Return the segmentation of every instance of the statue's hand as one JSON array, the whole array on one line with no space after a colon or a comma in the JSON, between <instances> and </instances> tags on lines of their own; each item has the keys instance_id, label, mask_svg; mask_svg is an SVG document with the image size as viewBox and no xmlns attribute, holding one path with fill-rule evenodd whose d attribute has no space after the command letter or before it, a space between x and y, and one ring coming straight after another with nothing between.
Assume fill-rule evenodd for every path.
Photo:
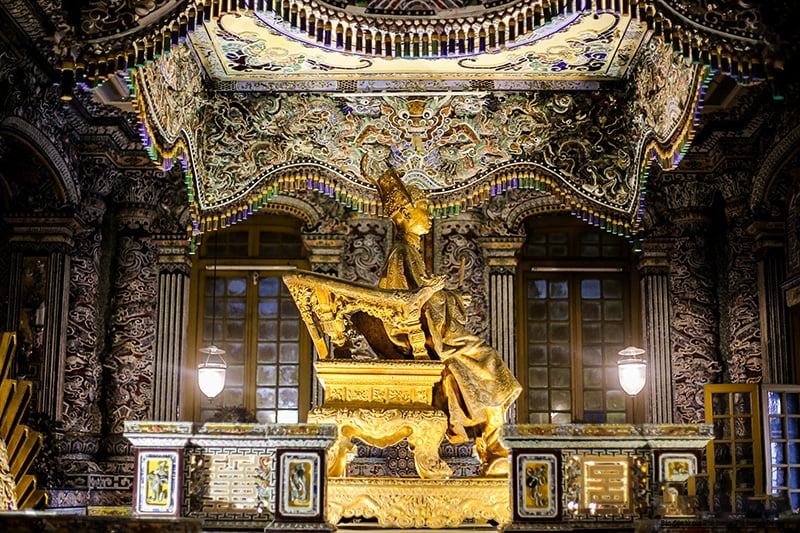
<instances>
[{"instance_id":1,"label":"statue's hand","mask_svg":"<svg viewBox=\"0 0 800 533\"><path fill-rule=\"evenodd\" d=\"M431 290L431 294L442 290L445 286L446 278L446 274L440 274L436 275L433 275L429 278L425 280L425 288L429 288Z\"/></svg>"},{"instance_id":2,"label":"statue's hand","mask_svg":"<svg viewBox=\"0 0 800 533\"><path fill-rule=\"evenodd\" d=\"M417 299L418 305L422 305L434 294L442 290L445 284L445 275L435 275L422 280L424 284L419 290Z\"/></svg>"}]
</instances>

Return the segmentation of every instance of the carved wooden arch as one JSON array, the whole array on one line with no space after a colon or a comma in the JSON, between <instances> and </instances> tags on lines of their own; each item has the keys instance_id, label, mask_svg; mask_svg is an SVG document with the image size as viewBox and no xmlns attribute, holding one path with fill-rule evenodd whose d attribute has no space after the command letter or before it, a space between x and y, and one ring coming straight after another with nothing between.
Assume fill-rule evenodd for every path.
<instances>
[{"instance_id":1,"label":"carved wooden arch","mask_svg":"<svg viewBox=\"0 0 800 533\"><path fill-rule=\"evenodd\" d=\"M64 199L72 205L77 205L81 197L80 188L73 176L66 161L54 144L37 127L18 117L10 116L0 121L0 132L5 132L14 136L29 146L35 153L39 154L50 169L59 189L62 193Z\"/></svg>"},{"instance_id":2,"label":"carved wooden arch","mask_svg":"<svg viewBox=\"0 0 800 533\"><path fill-rule=\"evenodd\" d=\"M787 163L800 152L800 125L797 125L772 149L764 159L755 176L749 202L751 209L756 209L760 205L765 204L778 176Z\"/></svg>"}]
</instances>

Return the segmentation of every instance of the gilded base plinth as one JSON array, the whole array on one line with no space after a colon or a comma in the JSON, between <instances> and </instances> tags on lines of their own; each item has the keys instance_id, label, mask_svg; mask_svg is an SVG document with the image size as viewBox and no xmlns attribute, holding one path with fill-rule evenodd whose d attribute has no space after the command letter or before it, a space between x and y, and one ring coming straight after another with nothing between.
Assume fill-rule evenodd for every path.
<instances>
[{"instance_id":1,"label":"gilded base plinth","mask_svg":"<svg viewBox=\"0 0 800 533\"><path fill-rule=\"evenodd\" d=\"M313 408L308 416L309 422L320 424L328 423L335 424L338 430L337 439L327 452L329 478L342 476L345 472L348 454L353 452L354 446L351 438L358 438L372 445L382 447L395 444L404 438L408 439L409 449L413 451L416 470L420 477L438 479L452 476L452 470L439 456L439 445L445 434L447 426L447 417L442 411L431 408L364 408L326 407Z\"/></svg>"},{"instance_id":2,"label":"gilded base plinth","mask_svg":"<svg viewBox=\"0 0 800 533\"><path fill-rule=\"evenodd\" d=\"M327 489L327 518L329 523L336 524L342 519L351 517L376 518L381 527L402 528L431 528L458 527L466 520L473 520L478 524L492 521L501 526L510 523L510 492L508 478L496 478L450 479L446 480L379 478L347 478L329 479Z\"/></svg>"},{"instance_id":3,"label":"gilded base plinth","mask_svg":"<svg viewBox=\"0 0 800 533\"><path fill-rule=\"evenodd\" d=\"M325 405L312 409L308 416L309 422L335 424L338 430L337 440L328 450L328 477L339 477L345 474L348 454L354 452L353 438L358 438L371 445L383 447L395 444L405 438L414 454L415 466L419 477L438 479L452 476L452 470L439 456L439 447L447 429L447 418L444 412L432 407L433 387L440 381L444 364L437 361L367 361L334 360L315 362L318 378L325 388Z\"/></svg>"}]
</instances>

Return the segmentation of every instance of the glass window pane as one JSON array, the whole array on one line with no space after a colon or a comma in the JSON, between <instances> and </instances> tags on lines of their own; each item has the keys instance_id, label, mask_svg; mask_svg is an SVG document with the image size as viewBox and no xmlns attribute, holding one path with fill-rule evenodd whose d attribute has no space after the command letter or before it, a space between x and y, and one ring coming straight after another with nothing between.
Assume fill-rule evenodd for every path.
<instances>
[{"instance_id":1,"label":"glass window pane","mask_svg":"<svg viewBox=\"0 0 800 533\"><path fill-rule=\"evenodd\" d=\"M734 418L734 433L737 438L743 438L747 439L752 437L752 424L750 418Z\"/></svg>"},{"instance_id":2,"label":"glass window pane","mask_svg":"<svg viewBox=\"0 0 800 533\"><path fill-rule=\"evenodd\" d=\"M283 340L298 340L300 331L299 322L297 321L281 321L280 328L280 338Z\"/></svg>"},{"instance_id":3,"label":"glass window pane","mask_svg":"<svg viewBox=\"0 0 800 533\"><path fill-rule=\"evenodd\" d=\"M571 362L570 350L568 344L552 344L550 347L550 364L554 366L570 366Z\"/></svg>"},{"instance_id":4,"label":"glass window pane","mask_svg":"<svg viewBox=\"0 0 800 533\"><path fill-rule=\"evenodd\" d=\"M772 442L770 446L771 452L771 460L773 464L785 464L785 456L784 443L780 443Z\"/></svg>"},{"instance_id":5,"label":"glass window pane","mask_svg":"<svg viewBox=\"0 0 800 533\"><path fill-rule=\"evenodd\" d=\"M227 294L230 296L238 296L240 297L246 294L247 285L246 278L228 278L227 287Z\"/></svg>"},{"instance_id":6,"label":"glass window pane","mask_svg":"<svg viewBox=\"0 0 800 533\"><path fill-rule=\"evenodd\" d=\"M603 297L609 299L621 299L623 294L622 289L622 284L620 280L616 279L606 279L602 281L603 289Z\"/></svg>"},{"instance_id":7,"label":"glass window pane","mask_svg":"<svg viewBox=\"0 0 800 533\"><path fill-rule=\"evenodd\" d=\"M589 411L603 411L603 391L584 391L583 398L583 402L584 410Z\"/></svg>"},{"instance_id":8,"label":"glass window pane","mask_svg":"<svg viewBox=\"0 0 800 533\"><path fill-rule=\"evenodd\" d=\"M720 415L729 413L728 404L728 393L712 393L712 413L715 415Z\"/></svg>"},{"instance_id":9,"label":"glass window pane","mask_svg":"<svg viewBox=\"0 0 800 533\"><path fill-rule=\"evenodd\" d=\"M622 323L610 323L606 322L604 329L604 342L614 344L620 344L624 342L624 332Z\"/></svg>"},{"instance_id":10,"label":"glass window pane","mask_svg":"<svg viewBox=\"0 0 800 533\"><path fill-rule=\"evenodd\" d=\"M226 351L225 358L229 365L244 364L245 360L245 356L244 345L240 343L232 343L226 342L223 347Z\"/></svg>"},{"instance_id":11,"label":"glass window pane","mask_svg":"<svg viewBox=\"0 0 800 533\"><path fill-rule=\"evenodd\" d=\"M796 464L800 464L800 442L787 442L788 454L788 463L798 465Z\"/></svg>"},{"instance_id":12,"label":"glass window pane","mask_svg":"<svg viewBox=\"0 0 800 533\"><path fill-rule=\"evenodd\" d=\"M549 297L555 299L562 299L568 297L568 288L566 280L551 280L548 285L549 291Z\"/></svg>"},{"instance_id":13,"label":"glass window pane","mask_svg":"<svg viewBox=\"0 0 800 533\"><path fill-rule=\"evenodd\" d=\"M274 366L260 365L257 370L257 374L256 385L265 386L272 385L272 386L276 385L276 370Z\"/></svg>"},{"instance_id":14,"label":"glass window pane","mask_svg":"<svg viewBox=\"0 0 800 533\"><path fill-rule=\"evenodd\" d=\"M594 279L585 279L581 281L581 298L586 299L599 299L601 295L600 288L600 280Z\"/></svg>"},{"instance_id":15,"label":"glass window pane","mask_svg":"<svg viewBox=\"0 0 800 533\"><path fill-rule=\"evenodd\" d=\"M543 367L537 368L529 368L528 372L529 380L528 387L545 388L548 386L548 373L547 368Z\"/></svg>"},{"instance_id":16,"label":"glass window pane","mask_svg":"<svg viewBox=\"0 0 800 533\"><path fill-rule=\"evenodd\" d=\"M299 345L294 343L287 343L283 342L280 347L280 363L299 363Z\"/></svg>"},{"instance_id":17,"label":"glass window pane","mask_svg":"<svg viewBox=\"0 0 800 533\"><path fill-rule=\"evenodd\" d=\"M548 391L545 389L529 389L528 396L529 404L535 408L540 408L548 405Z\"/></svg>"},{"instance_id":18,"label":"glass window pane","mask_svg":"<svg viewBox=\"0 0 800 533\"><path fill-rule=\"evenodd\" d=\"M277 360L277 343L259 343L258 348L257 363L275 363Z\"/></svg>"},{"instance_id":19,"label":"glass window pane","mask_svg":"<svg viewBox=\"0 0 800 533\"><path fill-rule=\"evenodd\" d=\"M547 289L546 280L542 279L535 280L530 280L528 284L528 298L535 299L542 299L547 297Z\"/></svg>"},{"instance_id":20,"label":"glass window pane","mask_svg":"<svg viewBox=\"0 0 800 533\"><path fill-rule=\"evenodd\" d=\"M601 306L599 301L583 300L581 304L581 318L586 321L601 320Z\"/></svg>"},{"instance_id":21,"label":"glass window pane","mask_svg":"<svg viewBox=\"0 0 800 533\"><path fill-rule=\"evenodd\" d=\"M226 321L226 325L225 340L244 340L244 333L245 325L244 321L232 321L228 320L230 321Z\"/></svg>"},{"instance_id":22,"label":"glass window pane","mask_svg":"<svg viewBox=\"0 0 800 533\"><path fill-rule=\"evenodd\" d=\"M800 403L797 398L800 398L800 393L787 392L785 395L786 407L786 414L800 414L800 409L798 405Z\"/></svg>"},{"instance_id":23,"label":"glass window pane","mask_svg":"<svg viewBox=\"0 0 800 533\"><path fill-rule=\"evenodd\" d=\"M298 408L298 392L296 388L279 388L278 397L278 407L283 409L292 408Z\"/></svg>"},{"instance_id":24,"label":"glass window pane","mask_svg":"<svg viewBox=\"0 0 800 533\"><path fill-rule=\"evenodd\" d=\"M610 411L624 411L626 407L625 394L624 392L616 390L606 391L606 409Z\"/></svg>"},{"instance_id":25,"label":"glass window pane","mask_svg":"<svg viewBox=\"0 0 800 533\"><path fill-rule=\"evenodd\" d=\"M258 295L261 297L276 297L279 292L279 286L281 282L278 277L264 277L259 280L259 290Z\"/></svg>"},{"instance_id":26,"label":"glass window pane","mask_svg":"<svg viewBox=\"0 0 800 533\"><path fill-rule=\"evenodd\" d=\"M584 387L589 388L601 388L603 385L603 372L602 368L588 368L584 367L583 373Z\"/></svg>"},{"instance_id":27,"label":"glass window pane","mask_svg":"<svg viewBox=\"0 0 800 533\"><path fill-rule=\"evenodd\" d=\"M552 424L568 424L572 422L572 417L570 413L552 413L550 418Z\"/></svg>"},{"instance_id":28,"label":"glass window pane","mask_svg":"<svg viewBox=\"0 0 800 533\"><path fill-rule=\"evenodd\" d=\"M600 256L600 247L592 245L581 245L580 248L580 253L579 251L581 257L596 257Z\"/></svg>"},{"instance_id":29,"label":"glass window pane","mask_svg":"<svg viewBox=\"0 0 800 533\"><path fill-rule=\"evenodd\" d=\"M786 419L786 437L790 439L796 439L800 438L800 419L794 417L790 417Z\"/></svg>"},{"instance_id":30,"label":"glass window pane","mask_svg":"<svg viewBox=\"0 0 800 533\"><path fill-rule=\"evenodd\" d=\"M528 349L528 365L543 365L547 363L547 346L543 344L529 344Z\"/></svg>"},{"instance_id":31,"label":"glass window pane","mask_svg":"<svg viewBox=\"0 0 800 533\"><path fill-rule=\"evenodd\" d=\"M276 422L275 411L267 411L259 410L256 412L256 416L258 423L267 424Z\"/></svg>"},{"instance_id":32,"label":"glass window pane","mask_svg":"<svg viewBox=\"0 0 800 533\"><path fill-rule=\"evenodd\" d=\"M528 341L547 341L547 336L546 334L547 330L547 324L544 322L529 322L527 326L527 331Z\"/></svg>"},{"instance_id":33,"label":"glass window pane","mask_svg":"<svg viewBox=\"0 0 800 533\"><path fill-rule=\"evenodd\" d=\"M584 343L594 343L602 341L601 334L601 323L597 322L584 322L582 326L582 331L583 339Z\"/></svg>"},{"instance_id":34,"label":"glass window pane","mask_svg":"<svg viewBox=\"0 0 800 533\"><path fill-rule=\"evenodd\" d=\"M748 414L751 412L750 401L750 393L744 393L734 392L733 395L733 409L734 414Z\"/></svg>"},{"instance_id":35,"label":"glass window pane","mask_svg":"<svg viewBox=\"0 0 800 533\"><path fill-rule=\"evenodd\" d=\"M280 367L280 372L279 385L298 385L298 369L296 365L287 365Z\"/></svg>"},{"instance_id":36,"label":"glass window pane","mask_svg":"<svg viewBox=\"0 0 800 533\"><path fill-rule=\"evenodd\" d=\"M600 345L587 345L585 344L583 348L583 364L590 366L598 366L602 364L602 351Z\"/></svg>"},{"instance_id":37,"label":"glass window pane","mask_svg":"<svg viewBox=\"0 0 800 533\"><path fill-rule=\"evenodd\" d=\"M260 318L273 318L273 319L278 317L278 302L275 300L269 299L259 301L258 310L259 308L259 314L258 312Z\"/></svg>"},{"instance_id":38,"label":"glass window pane","mask_svg":"<svg viewBox=\"0 0 800 533\"><path fill-rule=\"evenodd\" d=\"M298 415L297 411L289 410L279 410L277 414L277 422L281 424L293 424L298 422Z\"/></svg>"},{"instance_id":39,"label":"glass window pane","mask_svg":"<svg viewBox=\"0 0 800 533\"><path fill-rule=\"evenodd\" d=\"M616 320L621 321L623 318L623 306L621 300L608 300L603 302L603 318L606 320Z\"/></svg>"},{"instance_id":40,"label":"glass window pane","mask_svg":"<svg viewBox=\"0 0 800 533\"><path fill-rule=\"evenodd\" d=\"M232 318L244 318L245 314L245 302L240 300L233 300L227 302L227 306L226 311L227 317Z\"/></svg>"},{"instance_id":41,"label":"glass window pane","mask_svg":"<svg viewBox=\"0 0 800 533\"><path fill-rule=\"evenodd\" d=\"M262 320L258 322L258 340L277 340L278 336L277 321L272 321Z\"/></svg>"},{"instance_id":42,"label":"glass window pane","mask_svg":"<svg viewBox=\"0 0 800 533\"><path fill-rule=\"evenodd\" d=\"M550 333L549 340L552 342L565 342L569 341L570 334L569 329L569 323L550 323Z\"/></svg>"},{"instance_id":43,"label":"glass window pane","mask_svg":"<svg viewBox=\"0 0 800 533\"><path fill-rule=\"evenodd\" d=\"M549 318L552 320L569 320L569 305L568 301L549 301Z\"/></svg>"},{"instance_id":44,"label":"glass window pane","mask_svg":"<svg viewBox=\"0 0 800 533\"><path fill-rule=\"evenodd\" d=\"M270 408L274 408L275 404L276 396L274 388L258 388L256 392L256 409Z\"/></svg>"},{"instance_id":45,"label":"glass window pane","mask_svg":"<svg viewBox=\"0 0 800 533\"><path fill-rule=\"evenodd\" d=\"M553 390L550 395L551 397L551 409L557 411L569 411L571 408L571 392L568 390Z\"/></svg>"},{"instance_id":46,"label":"glass window pane","mask_svg":"<svg viewBox=\"0 0 800 533\"><path fill-rule=\"evenodd\" d=\"M567 233L563 232L552 232L547 234L547 241L550 243L568 243L568 237Z\"/></svg>"},{"instance_id":47,"label":"glass window pane","mask_svg":"<svg viewBox=\"0 0 800 533\"><path fill-rule=\"evenodd\" d=\"M299 311L296 306L292 299L282 299L280 308L281 312L281 318L286 319L299 318Z\"/></svg>"},{"instance_id":48,"label":"glass window pane","mask_svg":"<svg viewBox=\"0 0 800 533\"><path fill-rule=\"evenodd\" d=\"M534 300L528 302L528 320L544 320L548 318L547 307L546 303L541 300Z\"/></svg>"},{"instance_id":49,"label":"glass window pane","mask_svg":"<svg viewBox=\"0 0 800 533\"><path fill-rule=\"evenodd\" d=\"M554 388L570 388L571 384L571 376L570 367L564 368L552 368L550 371L550 386Z\"/></svg>"}]
</instances>

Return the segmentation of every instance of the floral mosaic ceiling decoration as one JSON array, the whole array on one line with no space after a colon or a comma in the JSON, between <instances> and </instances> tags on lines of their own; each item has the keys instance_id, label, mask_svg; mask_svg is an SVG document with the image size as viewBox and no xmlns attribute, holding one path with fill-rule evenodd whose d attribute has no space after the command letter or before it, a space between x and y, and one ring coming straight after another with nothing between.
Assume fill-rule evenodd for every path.
<instances>
[{"instance_id":1,"label":"floral mosaic ceiling decoration","mask_svg":"<svg viewBox=\"0 0 800 533\"><path fill-rule=\"evenodd\" d=\"M237 222L278 194L305 187L318 190L355 209L380 214L380 202L373 186L360 173L361 158L385 160L404 173L404 179L427 190L436 216L450 216L512 188L533 188L551 193L590 220L621 234L628 232L636 214L643 184L643 170L655 147L665 161L675 159L690 130L700 88L700 67L689 65L663 47L649 46L634 75L647 77L655 70L668 81L633 91L586 91L494 92L375 94L208 92L201 86L202 71L186 46L139 70L137 79L144 139L155 158L183 160L197 220L193 231L201 232L212 226Z\"/></svg>"},{"instance_id":2,"label":"floral mosaic ceiling decoration","mask_svg":"<svg viewBox=\"0 0 800 533\"><path fill-rule=\"evenodd\" d=\"M413 48L392 58L394 51L374 57L365 53L345 53L333 49L317 48L307 39L286 38L286 23L274 16L259 18L254 13L231 14L206 24L204 30L195 33L191 40L202 58L204 68L218 85L229 90L232 81L236 90L287 90L308 89L337 91L342 81L354 85L357 91L439 89L458 90L471 89L477 81L492 81L494 90L525 89L533 81L584 81L622 78L631 63L645 33L645 25L617 14L585 12L559 18L509 45L489 53L471 53L467 47L455 46L451 54L422 59L413 57Z\"/></svg>"}]
</instances>

